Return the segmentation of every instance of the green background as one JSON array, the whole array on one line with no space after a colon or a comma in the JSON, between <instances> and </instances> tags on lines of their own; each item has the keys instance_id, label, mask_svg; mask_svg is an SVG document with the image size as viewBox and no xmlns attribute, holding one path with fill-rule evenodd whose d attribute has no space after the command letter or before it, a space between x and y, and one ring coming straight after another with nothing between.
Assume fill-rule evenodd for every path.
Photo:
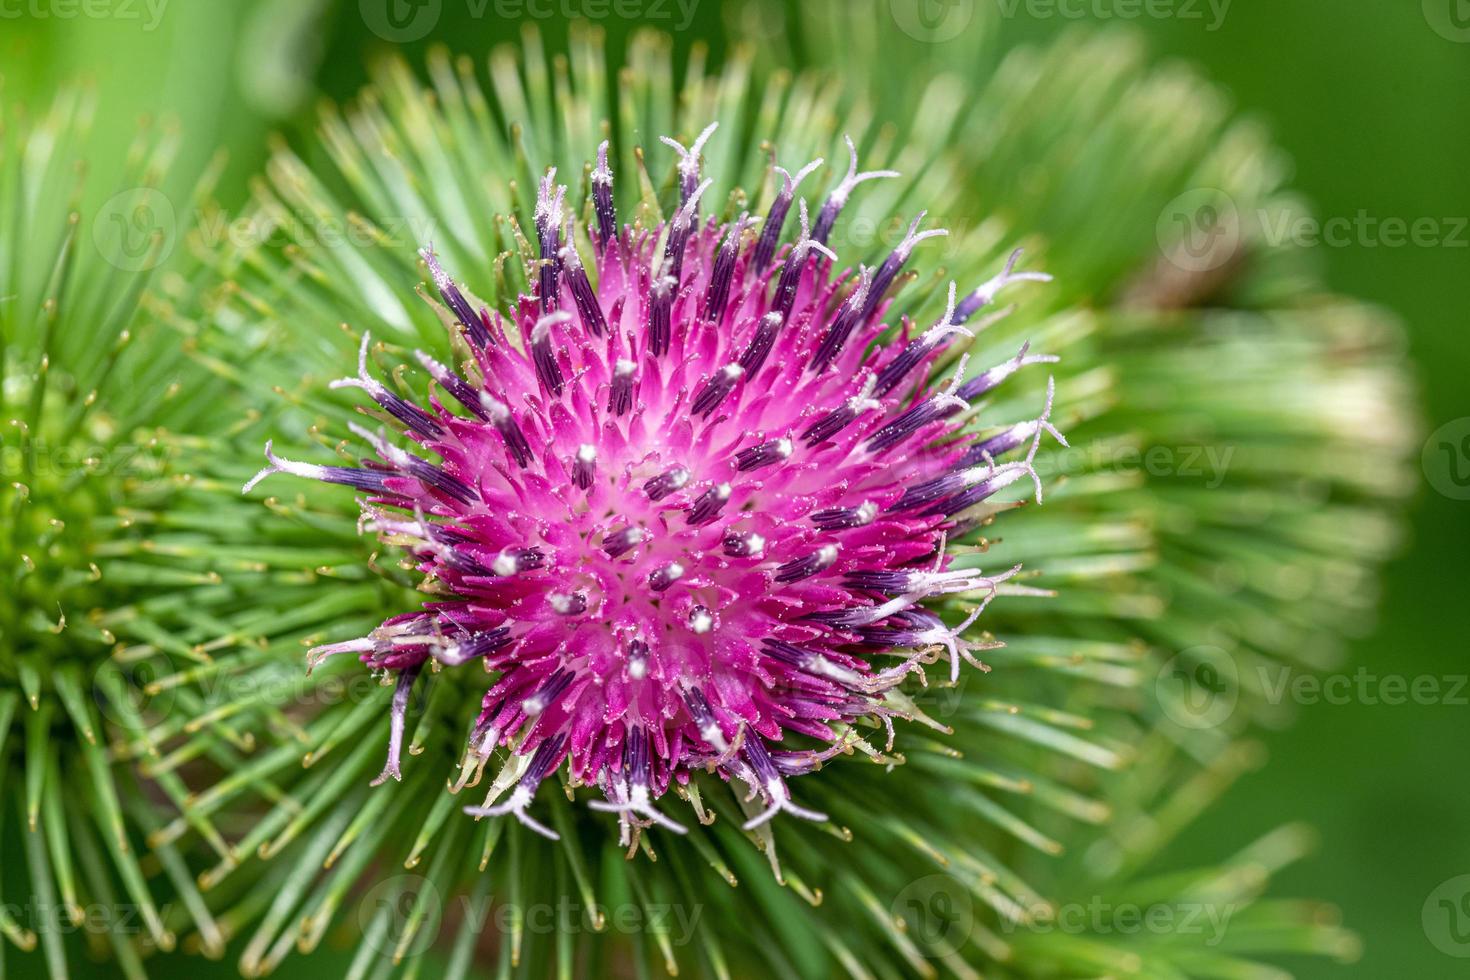
<instances>
[{"instance_id":1,"label":"green background","mask_svg":"<svg viewBox=\"0 0 1470 980\"><path fill-rule=\"evenodd\" d=\"M1146 35L1157 58L1187 58L1226 88L1240 110L1265 121L1296 164L1295 184L1322 218L1452 219L1470 216L1470 43L1456 43L1430 27L1436 9L1470 17L1467 0L1235 0L1217 30L1204 0L1203 19L1137 16L1127 24ZM1441 881L1470 872L1470 774L1464 762L1470 706L1367 703L1303 705L1294 728L1266 736L1271 765L1242 781L1169 855L1180 862L1213 858L1287 820L1305 820L1320 829L1321 847L1312 860L1284 874L1278 892L1332 898L1365 941L1365 956L1351 968L1313 960L1287 964L1301 976L1462 977L1470 974L1470 960L1451 959L1428 943L1419 917L1426 898ZM221 144L232 152L220 193L227 204L241 201L272 129L306 133L317 96L348 97L364 82L366 56L388 46L365 25L357 0L152 0L158 26L145 0L129 4L138 18L62 16L68 0L0 0L0 66L6 97L41 101L63 80L81 75L95 79L101 101L99 140L125 142L142 114L174 116L184 128L184 166L198 167ZM1313 250L1333 288L1391 307L1402 317L1420 385L1425 432L1470 414L1470 232L1461 233L1459 247L1320 246ZM1363 666L1378 675L1450 678L1467 674L1465 550L1470 543L1470 503L1445 498L1425 482L1412 508L1412 537L1388 571L1380 627L1354 644L1346 672ZM774 3L751 9L701 0L679 47L705 37L717 56L731 24L754 23L767 31L771 51L798 61L836 39L798 35ZM1129 9L1127 4L1076 0L1057 9L1095 11L1076 21L1043 4L994 0L948 0L1016 11L985 30L987 48L1043 39L1085 22L1119 22L1095 13ZM445 0L443 16L428 39L404 47L411 59L436 40L474 55L517 36L522 18L468 17L464 1ZM156 964L158 976L235 976L230 960L210 969L196 959ZM339 976L342 960L288 960L280 977ZM634 23L611 17L603 21L615 48ZM553 17L536 21L553 43L564 27ZM973 30L945 45L975 43Z\"/></svg>"}]
</instances>

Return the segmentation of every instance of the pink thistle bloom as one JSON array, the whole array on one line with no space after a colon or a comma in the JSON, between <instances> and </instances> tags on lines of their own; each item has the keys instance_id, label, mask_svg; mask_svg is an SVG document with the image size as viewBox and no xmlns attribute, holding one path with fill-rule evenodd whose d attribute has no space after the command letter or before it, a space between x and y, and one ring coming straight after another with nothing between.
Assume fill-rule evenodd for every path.
<instances>
[{"instance_id":1,"label":"pink thistle bloom","mask_svg":"<svg viewBox=\"0 0 1470 980\"><path fill-rule=\"evenodd\" d=\"M417 353L436 386L423 408L403 400L369 375L364 335L357 377L335 383L359 388L400 425L412 449L354 425L376 456L358 468L295 463L266 450L269 465L244 488L277 471L347 485L363 492L366 526L410 551L440 597L387 621L365 638L313 649L310 664L342 651L397 677L385 778L398 779L409 693L426 663L451 668L477 662L494 676L471 731L456 790L477 780L496 747L509 749L507 768L478 816L511 813L538 833L556 835L529 814L538 784L565 762L574 783L597 786L606 798L592 807L619 814L623 832L652 825L684 831L654 806L673 784L703 767L740 781L765 805L748 829L783 811L812 821L826 818L795 803L787 781L849 747L848 725L865 716L891 725L905 711L889 692L939 655L949 657L952 680L984 645L962 635L1015 570L951 569L944 544L974 506L1023 477L1042 487L1032 464L1043 431L1062 439L1044 414L977 443L965 437L969 404L1025 365L1054 360L1022 349L1013 359L964 381L966 359L940 377L934 364L1005 285L1046 275L1007 268L958 301L952 284L946 314L925 330L885 324L889 290L919 243L945 233L914 225L879 266L843 271L826 241L849 196L862 181L896 174L848 171L822 205L814 231L801 201L797 240L777 246L799 184L821 161L783 179L758 236L745 215L728 225L700 218L700 151L713 126L688 151L677 144L681 207L657 228L617 225L605 142L592 175L592 257L578 254L562 188L548 172L534 214L540 255L533 296L522 296L510 316L474 305L426 248L422 257L471 354L462 372ZM979 599L974 615L952 626L921 605L928 597L959 592Z\"/></svg>"}]
</instances>

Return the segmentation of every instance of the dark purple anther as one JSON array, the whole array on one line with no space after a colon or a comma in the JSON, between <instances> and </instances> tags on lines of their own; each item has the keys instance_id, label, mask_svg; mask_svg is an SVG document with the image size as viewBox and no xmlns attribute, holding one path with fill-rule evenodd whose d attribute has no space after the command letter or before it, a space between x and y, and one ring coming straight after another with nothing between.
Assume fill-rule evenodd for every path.
<instances>
[{"instance_id":1,"label":"dark purple anther","mask_svg":"<svg viewBox=\"0 0 1470 980\"><path fill-rule=\"evenodd\" d=\"M861 268L858 283L843 305L809 364L809 370L819 373L827 368L835 357L840 353L853 329L858 324L864 313L872 284L871 269Z\"/></svg>"},{"instance_id":2,"label":"dark purple anther","mask_svg":"<svg viewBox=\"0 0 1470 980\"><path fill-rule=\"evenodd\" d=\"M426 248L419 252L429 269L432 279L444 302L462 325L466 328L467 334L475 346L483 349L489 345L490 335L481 316L477 315L461 291L440 265L431 248Z\"/></svg>"},{"instance_id":3,"label":"dark purple anther","mask_svg":"<svg viewBox=\"0 0 1470 980\"><path fill-rule=\"evenodd\" d=\"M642 728L635 726L630 729L624 747L624 762L625 776L631 786L648 787L650 783L650 767L647 736Z\"/></svg>"},{"instance_id":4,"label":"dark purple anther","mask_svg":"<svg viewBox=\"0 0 1470 980\"><path fill-rule=\"evenodd\" d=\"M458 644L457 656L460 662L481 658L511 643L511 630L507 627L499 627L493 629L481 631Z\"/></svg>"},{"instance_id":5,"label":"dark purple anther","mask_svg":"<svg viewBox=\"0 0 1470 980\"><path fill-rule=\"evenodd\" d=\"M365 333L359 347L358 374L356 378L339 379L330 383L329 387L335 389L350 387L362 389L381 407L408 428L428 439L437 439L443 435L444 430L436 419L423 410L388 391L385 386L370 376L367 366L367 356L370 344L370 333Z\"/></svg>"},{"instance_id":6,"label":"dark purple anther","mask_svg":"<svg viewBox=\"0 0 1470 980\"><path fill-rule=\"evenodd\" d=\"M745 739L742 752L762 789L772 784L780 784L780 774L768 751L758 736Z\"/></svg>"},{"instance_id":7,"label":"dark purple anther","mask_svg":"<svg viewBox=\"0 0 1470 980\"><path fill-rule=\"evenodd\" d=\"M574 244L570 238L560 253L568 284L583 325L593 337L601 337L606 329L606 321L596 294L591 285Z\"/></svg>"},{"instance_id":8,"label":"dark purple anther","mask_svg":"<svg viewBox=\"0 0 1470 980\"><path fill-rule=\"evenodd\" d=\"M535 548L504 548L492 562L492 569L498 576L507 577L525 571L530 571L541 567L544 557L541 551Z\"/></svg>"},{"instance_id":9,"label":"dark purple anther","mask_svg":"<svg viewBox=\"0 0 1470 980\"><path fill-rule=\"evenodd\" d=\"M471 487L458 478L451 475L438 466L414 456L409 456L405 471L425 485L434 489L467 505L478 501L478 496Z\"/></svg>"},{"instance_id":10,"label":"dark purple anther","mask_svg":"<svg viewBox=\"0 0 1470 980\"><path fill-rule=\"evenodd\" d=\"M931 399L926 399L902 414L895 420L884 426L868 440L867 450L872 453L881 452L903 441L924 426L942 417L949 409L936 403Z\"/></svg>"},{"instance_id":11,"label":"dark purple anther","mask_svg":"<svg viewBox=\"0 0 1470 980\"><path fill-rule=\"evenodd\" d=\"M349 486L355 489L374 494L386 493L385 480L394 474L385 471L333 466L314 467L317 471L315 478L321 481ZM267 441L267 455L270 451L270 442Z\"/></svg>"},{"instance_id":12,"label":"dark purple anther","mask_svg":"<svg viewBox=\"0 0 1470 980\"><path fill-rule=\"evenodd\" d=\"M399 674L395 687L390 710L390 728L388 757L384 769L369 785L376 786L383 784L390 778L396 781L401 781L400 763L402 742L406 723L406 714L413 685L422 668L422 662L402 669Z\"/></svg>"},{"instance_id":13,"label":"dark purple anther","mask_svg":"<svg viewBox=\"0 0 1470 980\"><path fill-rule=\"evenodd\" d=\"M724 751L727 747L727 742L720 724L703 692L697 687L689 687L684 693L684 701L692 719L699 732L700 738L719 751Z\"/></svg>"},{"instance_id":14,"label":"dark purple anther","mask_svg":"<svg viewBox=\"0 0 1470 980\"><path fill-rule=\"evenodd\" d=\"M522 702L522 708L527 715L538 715L555 704L556 700L562 695L575 677L573 671L560 667L546 678L533 694ZM535 769L535 760L533 759L531 769Z\"/></svg>"},{"instance_id":15,"label":"dark purple anther","mask_svg":"<svg viewBox=\"0 0 1470 980\"><path fill-rule=\"evenodd\" d=\"M784 223L789 213L797 188L803 180L823 163L823 158L818 158L801 169L794 177L781 167L773 168L782 178L782 186L773 202L764 224L751 261L752 267L757 275L763 272L773 259Z\"/></svg>"},{"instance_id":16,"label":"dark purple anther","mask_svg":"<svg viewBox=\"0 0 1470 980\"><path fill-rule=\"evenodd\" d=\"M665 136L660 138L661 142L675 150L680 156L678 167L680 180L681 206L686 205L696 197L700 182L700 156L706 143L718 127L718 122L711 122L700 134L688 149L672 138Z\"/></svg>"},{"instance_id":17,"label":"dark purple anther","mask_svg":"<svg viewBox=\"0 0 1470 980\"><path fill-rule=\"evenodd\" d=\"M739 241L748 218L748 213L742 213L729 230L714 260L700 315L702 320L717 324L723 319L739 251Z\"/></svg>"},{"instance_id":18,"label":"dark purple anther","mask_svg":"<svg viewBox=\"0 0 1470 980\"><path fill-rule=\"evenodd\" d=\"M724 553L730 557L758 557L763 555L766 541L763 536L755 532L737 532L732 530L726 533L722 542Z\"/></svg>"},{"instance_id":19,"label":"dark purple anther","mask_svg":"<svg viewBox=\"0 0 1470 980\"><path fill-rule=\"evenodd\" d=\"M875 385L875 393L880 397L886 395L945 340L953 334L960 333L973 337L970 331L954 322L956 291L955 283L950 282L946 311L940 319L921 335L915 338L878 373Z\"/></svg>"},{"instance_id":20,"label":"dark purple anther","mask_svg":"<svg viewBox=\"0 0 1470 980\"><path fill-rule=\"evenodd\" d=\"M888 508L888 512L904 512L933 504L963 490L967 483L965 470L957 470L909 487L902 497Z\"/></svg>"},{"instance_id":21,"label":"dark purple anther","mask_svg":"<svg viewBox=\"0 0 1470 980\"><path fill-rule=\"evenodd\" d=\"M691 608L688 617L689 629L696 634L705 634L715 627L715 618L708 608L702 605L696 605Z\"/></svg>"},{"instance_id":22,"label":"dark purple anther","mask_svg":"<svg viewBox=\"0 0 1470 980\"><path fill-rule=\"evenodd\" d=\"M846 204L854 188L862 182L875 178L898 177L898 173L894 171L857 172L857 151L850 137L844 137L849 149L850 163L847 175L833 190L819 213L817 224L812 236L818 243L826 243L839 215Z\"/></svg>"},{"instance_id":23,"label":"dark purple anther","mask_svg":"<svg viewBox=\"0 0 1470 980\"><path fill-rule=\"evenodd\" d=\"M636 363L630 360L620 359L615 363L609 392L608 411L614 415L619 417L627 413L632 405L637 369Z\"/></svg>"},{"instance_id":24,"label":"dark purple anther","mask_svg":"<svg viewBox=\"0 0 1470 980\"><path fill-rule=\"evenodd\" d=\"M664 256L663 269L664 274L673 280L676 286L682 279L682 269L688 240L697 222L697 202L713 181L707 180L698 186L693 195L679 209L669 224Z\"/></svg>"},{"instance_id":25,"label":"dark purple anther","mask_svg":"<svg viewBox=\"0 0 1470 980\"><path fill-rule=\"evenodd\" d=\"M580 489L585 490L589 489L594 481L596 470L596 447L590 444L581 444L575 456L572 467L572 478L574 482Z\"/></svg>"},{"instance_id":26,"label":"dark purple anther","mask_svg":"<svg viewBox=\"0 0 1470 980\"><path fill-rule=\"evenodd\" d=\"M867 443L867 450L872 453L881 452L903 441L931 422L947 418L968 408L968 403L954 393L964 375L968 361L968 353L961 356L951 381L944 389L927 397L878 431Z\"/></svg>"},{"instance_id":27,"label":"dark purple anther","mask_svg":"<svg viewBox=\"0 0 1470 980\"><path fill-rule=\"evenodd\" d=\"M381 437L353 423L349 423L349 429L361 438L373 445L378 454L391 466L400 472L414 478L425 486L466 504L474 503L478 498L474 490L457 477L451 475L443 469L391 444Z\"/></svg>"},{"instance_id":28,"label":"dark purple anther","mask_svg":"<svg viewBox=\"0 0 1470 980\"><path fill-rule=\"evenodd\" d=\"M834 564L838 556L838 547L829 543L820 547L806 556L788 561L777 567L774 578L777 583L789 583L799 581L824 571Z\"/></svg>"},{"instance_id":29,"label":"dark purple anther","mask_svg":"<svg viewBox=\"0 0 1470 980\"><path fill-rule=\"evenodd\" d=\"M558 733L542 742L533 755L532 760L519 782L520 786L533 793L539 785L559 762L567 739L565 734Z\"/></svg>"},{"instance_id":30,"label":"dark purple anther","mask_svg":"<svg viewBox=\"0 0 1470 980\"><path fill-rule=\"evenodd\" d=\"M772 309L779 314L783 321L789 316L795 300L803 273L807 267L807 259L812 251L817 251L825 255L835 263L838 256L808 235L809 221L804 199L800 205L800 236L786 256L778 282Z\"/></svg>"},{"instance_id":31,"label":"dark purple anther","mask_svg":"<svg viewBox=\"0 0 1470 980\"><path fill-rule=\"evenodd\" d=\"M531 458L531 448L516 418L506 405L485 393L481 397L481 403L492 426L499 432L517 464L523 468L527 466Z\"/></svg>"},{"instance_id":32,"label":"dark purple anther","mask_svg":"<svg viewBox=\"0 0 1470 980\"><path fill-rule=\"evenodd\" d=\"M844 587L866 591L900 595L909 592L914 573L902 570L882 570L880 571L852 571L844 574Z\"/></svg>"},{"instance_id":33,"label":"dark purple anther","mask_svg":"<svg viewBox=\"0 0 1470 980\"><path fill-rule=\"evenodd\" d=\"M951 517L981 502L1012 483L1017 478L1016 471L1002 470L984 480L923 512L922 516L938 516Z\"/></svg>"},{"instance_id":34,"label":"dark purple anther","mask_svg":"<svg viewBox=\"0 0 1470 980\"><path fill-rule=\"evenodd\" d=\"M716 518L732 494L732 489L730 483L721 483L711 487L701 494L687 510L687 520L693 527L705 524Z\"/></svg>"},{"instance_id":35,"label":"dark purple anther","mask_svg":"<svg viewBox=\"0 0 1470 980\"><path fill-rule=\"evenodd\" d=\"M646 539L648 533L640 527L628 527L609 534L604 538L602 549L610 558L617 558L628 552Z\"/></svg>"},{"instance_id":36,"label":"dark purple anther","mask_svg":"<svg viewBox=\"0 0 1470 980\"><path fill-rule=\"evenodd\" d=\"M672 276L662 276L654 280L649 289L650 301L647 330L648 348L656 357L667 353L670 344L672 308L677 282Z\"/></svg>"},{"instance_id":37,"label":"dark purple anther","mask_svg":"<svg viewBox=\"0 0 1470 980\"><path fill-rule=\"evenodd\" d=\"M865 644L887 648L918 647L933 642L927 637L936 630L942 630L944 626L942 620L925 610L911 609L894 614L890 619L898 628L860 626L857 631Z\"/></svg>"},{"instance_id":38,"label":"dark purple anther","mask_svg":"<svg viewBox=\"0 0 1470 980\"><path fill-rule=\"evenodd\" d=\"M559 615L568 616L575 616L584 613L588 607L588 598L584 592L574 592L569 594L563 593L552 593L548 595L547 601L552 610Z\"/></svg>"},{"instance_id":39,"label":"dark purple anther","mask_svg":"<svg viewBox=\"0 0 1470 980\"><path fill-rule=\"evenodd\" d=\"M903 240L883 262L874 277L863 312L863 322L867 321L875 311L902 268L911 256L913 248L920 242L930 238L948 236L947 230L935 229L920 233L917 229L927 212L920 212L911 225Z\"/></svg>"},{"instance_id":40,"label":"dark purple anther","mask_svg":"<svg viewBox=\"0 0 1470 980\"><path fill-rule=\"evenodd\" d=\"M732 363L721 368L705 385L691 405L691 414L707 418L715 412L729 395L745 372L739 363Z\"/></svg>"},{"instance_id":41,"label":"dark purple anther","mask_svg":"<svg viewBox=\"0 0 1470 980\"><path fill-rule=\"evenodd\" d=\"M544 388L554 396L559 398L564 386L564 379L555 355L551 338L551 328L555 325L567 322L571 319L570 314L563 311L555 311L542 316L536 323L531 333L531 349L532 359L538 379Z\"/></svg>"},{"instance_id":42,"label":"dark purple anther","mask_svg":"<svg viewBox=\"0 0 1470 980\"><path fill-rule=\"evenodd\" d=\"M987 460L1001 456L1023 445L1035 435L1036 427L1034 422L1015 424L997 435L973 444L954 465L954 469L965 469L979 465Z\"/></svg>"},{"instance_id":43,"label":"dark purple anther","mask_svg":"<svg viewBox=\"0 0 1470 980\"><path fill-rule=\"evenodd\" d=\"M630 677L636 680L642 679L646 674L650 649L647 643L637 639L629 641L626 653L627 670Z\"/></svg>"},{"instance_id":44,"label":"dark purple anther","mask_svg":"<svg viewBox=\"0 0 1470 980\"><path fill-rule=\"evenodd\" d=\"M960 324L967 322L974 313L992 302L1001 289L1013 283L1023 281L1048 282L1053 279L1049 274L1037 272L1014 273L1014 268L1022 254L1023 250L1017 249L1010 255L1003 271L979 287L959 304L953 322Z\"/></svg>"},{"instance_id":45,"label":"dark purple anther","mask_svg":"<svg viewBox=\"0 0 1470 980\"><path fill-rule=\"evenodd\" d=\"M488 421L488 415L481 401L481 392L474 388L460 376L424 352L415 351L416 358L434 380L446 391L466 408L483 421Z\"/></svg>"},{"instance_id":46,"label":"dark purple anther","mask_svg":"<svg viewBox=\"0 0 1470 980\"><path fill-rule=\"evenodd\" d=\"M752 337L738 362L747 376L754 377L764 364L772 349L783 320L782 313L772 311L762 316Z\"/></svg>"},{"instance_id":47,"label":"dark purple anther","mask_svg":"<svg viewBox=\"0 0 1470 980\"><path fill-rule=\"evenodd\" d=\"M758 469L788 459L792 454L794 447L791 439L783 437L765 442L759 445L741 450L735 455L736 469L742 472Z\"/></svg>"},{"instance_id":48,"label":"dark purple anther","mask_svg":"<svg viewBox=\"0 0 1470 980\"><path fill-rule=\"evenodd\" d=\"M649 574L648 579L649 588L658 594L666 590L684 576L685 570L684 566L678 562L670 562L659 567Z\"/></svg>"},{"instance_id":49,"label":"dark purple anther","mask_svg":"<svg viewBox=\"0 0 1470 980\"><path fill-rule=\"evenodd\" d=\"M685 486L690 478L690 472L682 466L674 466L658 476L651 479L645 484L643 489L652 501L656 502Z\"/></svg>"},{"instance_id":50,"label":"dark purple anther","mask_svg":"<svg viewBox=\"0 0 1470 980\"><path fill-rule=\"evenodd\" d=\"M830 508L814 512L810 518L814 526L823 531L840 530L869 525L875 519L877 512L876 504L866 501L856 507L848 507Z\"/></svg>"},{"instance_id":51,"label":"dark purple anther","mask_svg":"<svg viewBox=\"0 0 1470 980\"><path fill-rule=\"evenodd\" d=\"M802 649L792 644L772 638L764 638L762 642L762 649L765 654L782 663L798 669L803 669L810 663L814 655L810 652Z\"/></svg>"},{"instance_id":52,"label":"dark purple anther","mask_svg":"<svg viewBox=\"0 0 1470 980\"><path fill-rule=\"evenodd\" d=\"M829 440L853 422L865 411L882 409L882 403L872 397L874 375L868 374L858 394L846 400L840 407L825 414L806 430L801 436L810 447Z\"/></svg>"},{"instance_id":53,"label":"dark purple anther","mask_svg":"<svg viewBox=\"0 0 1470 980\"><path fill-rule=\"evenodd\" d=\"M613 173L608 164L608 141L604 140L599 147L597 167L592 171L591 180L594 209L598 226L597 245L599 252L604 251L616 237L616 217L613 193Z\"/></svg>"},{"instance_id":54,"label":"dark purple anther","mask_svg":"<svg viewBox=\"0 0 1470 980\"><path fill-rule=\"evenodd\" d=\"M1054 355L1029 355L1029 341L1022 346L1016 357L982 372L958 388L956 396L966 401L970 401L994 389L1022 367L1039 363L1052 363L1057 361L1058 357Z\"/></svg>"},{"instance_id":55,"label":"dark purple anther","mask_svg":"<svg viewBox=\"0 0 1470 980\"><path fill-rule=\"evenodd\" d=\"M540 186L537 203L533 216L537 232L541 260L539 279L539 296L542 314L547 315L557 308L559 296L560 253L561 249L560 234L563 219L564 203L566 187L554 185L555 167L549 169Z\"/></svg>"}]
</instances>

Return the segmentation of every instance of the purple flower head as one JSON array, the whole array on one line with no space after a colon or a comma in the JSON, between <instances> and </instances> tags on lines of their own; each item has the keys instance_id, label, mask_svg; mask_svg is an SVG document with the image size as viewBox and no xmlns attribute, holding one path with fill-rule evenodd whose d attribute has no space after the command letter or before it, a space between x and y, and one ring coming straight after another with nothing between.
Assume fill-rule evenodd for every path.
<instances>
[{"instance_id":1,"label":"purple flower head","mask_svg":"<svg viewBox=\"0 0 1470 980\"><path fill-rule=\"evenodd\" d=\"M482 666L490 677L455 789L476 783L495 748L508 748L506 768L478 816L511 813L534 830L556 836L529 814L538 784L565 763L574 784L596 785L605 798L592 806L619 814L623 828L684 828L654 808L660 797L699 768L741 780L764 804L747 828L780 813L825 820L794 802L788 781L850 747L852 722L906 714L893 689L936 657L947 656L953 678L984 644L962 636L1013 569L952 568L944 541L977 503L1034 472L1032 461L1050 413L980 442L968 433L969 402L1024 365L1052 359L1025 352L965 384L967 320L1008 283L1047 277L1007 269L959 301L951 284L946 314L925 329L886 324L890 290L920 241L943 233L913 226L895 250L872 267L844 269L824 242L856 185L876 175L851 170L822 204L815 234L802 200L796 241L776 247L797 186L815 167L784 176L766 221L700 219L700 151L713 126L687 150L677 143L680 206L656 227L617 224L605 143L592 176L591 255L579 254L565 188L547 174L534 212L539 259L528 278L535 290L507 314L478 307L425 249L422 257L470 355L458 370L418 353L436 388L421 406L405 401L371 376L365 335L357 377L337 383L359 388L397 425L394 434L353 428L374 454L359 468L307 464L276 457L245 489L278 470L352 487L364 493L365 526L412 553L434 599L384 623L367 637L313 649L310 663L343 651L397 677L387 765L379 779L398 778L405 714L422 668ZM969 619L949 625L921 604L930 597L961 592L978 603Z\"/></svg>"}]
</instances>

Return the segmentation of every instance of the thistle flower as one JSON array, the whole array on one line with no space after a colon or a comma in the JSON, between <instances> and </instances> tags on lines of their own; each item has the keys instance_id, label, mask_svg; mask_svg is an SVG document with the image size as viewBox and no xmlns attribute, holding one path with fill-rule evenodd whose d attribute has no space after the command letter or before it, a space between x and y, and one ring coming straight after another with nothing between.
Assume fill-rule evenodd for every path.
<instances>
[{"instance_id":1,"label":"thistle flower","mask_svg":"<svg viewBox=\"0 0 1470 980\"><path fill-rule=\"evenodd\" d=\"M1151 288L1156 214L1194 167L1228 174L1243 206L1274 189L1269 154L1208 118L1185 146L1136 138L1200 116L1216 95L1145 67L1115 38L1015 53L970 92L945 77L867 97L847 80L762 75L740 50L710 74L699 50L676 88L667 39L638 35L611 91L600 42L585 30L551 68L535 37L492 56L488 91L469 61L432 53L425 84L400 62L385 63L359 105L323 114L324 170L283 149L272 158L258 203L288 241L219 254L223 322L275 350L270 379L297 372L275 399L270 467L355 486L368 499L361 513L341 486L272 498L250 644L216 659L217 675L276 679L316 649L313 686L376 671L385 685L308 713L249 692L218 709L260 733L265 749L189 797L155 840L180 842L198 822L242 827L204 875L230 931L250 929L239 963L252 976L322 942L365 885L354 971L418 969L440 928L440 900L500 896L512 913L487 951L502 972L633 972L648 961L716 976L767 969L791 975L1221 973L1285 948L1349 957L1354 940L1315 904L1260 902L1261 875L1301 856L1308 837L1294 827L1265 837L1234 859L1176 876L1149 864L1176 832L1251 763L1252 700L1214 730L1181 730L1154 681L1163 662L1196 637L1239 636L1236 653L1289 657L1302 616L1264 588L1231 595L1243 554L1326 575L1328 526L1300 535L1301 485L1330 484L1360 538L1347 563L1364 577L1390 538L1381 512L1392 487L1355 478L1402 468L1392 438L1353 441L1322 406L1342 364L1395 413L1392 377L1372 343L1340 348L1293 303L1231 334L1216 321L1238 315L1156 302L1224 287ZM1058 906L1120 899L1141 904L1222 903L1237 909L1229 945L1044 928ZM1108 465L1108 450L1177 440L1190 419L1215 420L1260 454L1220 492ZM620 614L641 628L592 650L610 681L666 698L673 729L642 702L577 743L578 676L513 656L533 628L543 650L617 628ZM727 638L758 665L706 699L724 750L707 740L678 684L702 643L765 614L780 632ZM961 289L1004 276L1013 245L1059 277L1014 311L968 309ZM705 910L685 949L667 929L599 937L608 904ZM717 570L765 567L760 593L802 596L801 609L690 599ZM1197 382L1199 372L1236 370L1304 394L1293 413ZM920 210L952 236L914 250L913 268L942 246L944 272L883 271ZM637 603L594 620L609 591L595 578L568 581L566 556L631 573L615 586ZM811 457L850 450L811 481L838 496L806 502L773 494ZM546 937L527 925L527 908L570 902L584 910L589 929ZM467 976L489 922L458 921L442 975ZM743 364L788 266L801 272L791 310ZM848 172L847 132L867 167L910 176L863 182L823 221ZM859 565L847 543L889 527L909 551ZM618 438L636 418L662 455L635 476ZM1319 440L1322 457L1271 463L1281 437ZM428 592L421 609L370 585L366 570ZM482 766L493 770L486 820L462 815ZM409 557L397 568L355 540L358 526ZM789 539L753 526L797 523L802 551L766 556ZM951 402L999 373L1011 376L966 410ZM1240 524L1265 499L1275 506L1268 536ZM964 640L994 669L953 674ZM1043 436L1049 423L1092 451L1079 458ZM365 232L335 245L314 230L320 221ZM1060 179L1083 162L1097 198ZM631 716L640 722L623 742L594 740ZM563 537L532 554L523 526ZM1011 370L1041 352L1063 358L1044 370ZM475 502L524 487L508 510ZM464 604L478 589L522 605ZM716 716L745 691L752 715ZM1005 134L959 147L949 133ZM725 555L725 524L763 539L739 538ZM731 121L694 150L710 119ZM408 298L427 277L438 300ZM843 36L872 40L856 15ZM735 428L762 394L761 419ZM1271 280L1239 271L1243 291ZM781 789L760 785L768 761Z\"/></svg>"},{"instance_id":2,"label":"thistle flower","mask_svg":"<svg viewBox=\"0 0 1470 980\"><path fill-rule=\"evenodd\" d=\"M699 217L701 151L717 127L711 123L689 149L665 137L678 154L679 206L665 224L618 226L606 141L592 173L592 262L584 265L554 168L541 183L534 215L540 260L510 318L473 303L427 248L423 260L471 355L463 376L421 350L415 355L439 388L424 408L400 399L371 375L364 333L357 376L333 384L361 389L395 424L392 438L353 426L377 457L361 467L323 466L276 457L247 486L281 471L362 490L366 526L413 554L433 600L389 619L369 636L312 649L312 662L346 652L396 677L388 761L378 780L399 779L407 704L422 669L480 664L495 675L472 727L458 785L473 783L498 746L513 749L491 798L516 781L504 802L466 810L480 817L508 813L552 840L559 836L526 813L539 784L566 760L572 783L595 785L628 831L654 823L684 833L652 804L701 768L741 781L766 807L744 823L751 830L781 811L814 821L827 817L795 804L788 782L849 747L858 719L912 716L887 694L938 648L948 652L951 682L982 643L964 635L991 598L1020 570L958 566L943 545L979 504L1027 476L1043 496L1034 461L1051 410L989 441L965 436L971 405L1023 366L1056 359L1026 352L965 382L966 356L943 384L930 376L952 340L1010 284L1049 276L1007 268L959 300L952 282L946 311L929 327L895 330L890 289L920 243L947 233L920 229L923 213L877 269L845 269L826 242L861 174L852 140L847 175L831 189L812 230L803 199L795 242L770 255L797 183L788 174L759 238L746 234L748 214L727 224ZM975 596L976 611L956 625L923 610L922 601L944 594Z\"/></svg>"}]
</instances>

